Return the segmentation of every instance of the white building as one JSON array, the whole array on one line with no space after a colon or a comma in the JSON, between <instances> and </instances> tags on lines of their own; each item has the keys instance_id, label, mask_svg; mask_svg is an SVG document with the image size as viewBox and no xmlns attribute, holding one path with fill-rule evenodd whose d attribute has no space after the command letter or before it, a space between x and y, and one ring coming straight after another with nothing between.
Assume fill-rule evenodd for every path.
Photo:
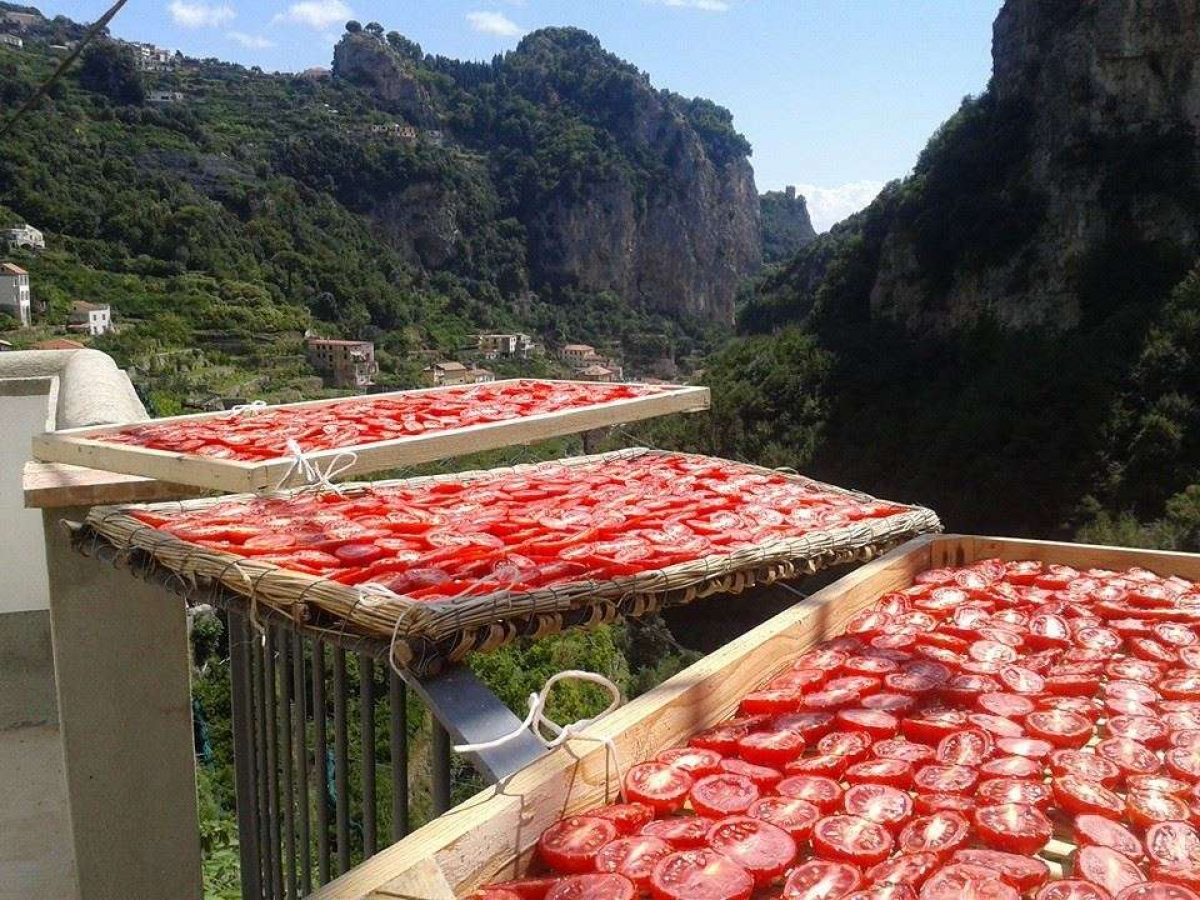
<instances>
[{"instance_id":1,"label":"white building","mask_svg":"<svg viewBox=\"0 0 1200 900\"><path fill-rule=\"evenodd\" d=\"M76 301L72 303L68 326L71 331L81 332L93 337L102 335L111 330L111 311L108 304L94 304L83 301Z\"/></svg>"},{"instance_id":2,"label":"white building","mask_svg":"<svg viewBox=\"0 0 1200 900\"><path fill-rule=\"evenodd\" d=\"M31 322L31 307L29 277L27 271L11 263L0 263L0 312L7 313L20 322L22 326L29 326Z\"/></svg>"},{"instance_id":3,"label":"white building","mask_svg":"<svg viewBox=\"0 0 1200 900\"><path fill-rule=\"evenodd\" d=\"M174 67L174 58L169 50L146 43L134 43L129 45L133 50L138 67L144 71L167 71Z\"/></svg>"},{"instance_id":4,"label":"white building","mask_svg":"<svg viewBox=\"0 0 1200 900\"><path fill-rule=\"evenodd\" d=\"M15 35L3 33L0 36L0 44L8 45L18 49L23 48L23 39Z\"/></svg>"},{"instance_id":5,"label":"white building","mask_svg":"<svg viewBox=\"0 0 1200 900\"><path fill-rule=\"evenodd\" d=\"M14 247L30 249L45 249L44 235L40 230L29 225L25 224L20 226L4 229L2 235L10 247Z\"/></svg>"},{"instance_id":6,"label":"white building","mask_svg":"<svg viewBox=\"0 0 1200 900\"><path fill-rule=\"evenodd\" d=\"M166 104L182 102L184 100L184 96L181 92L173 91L155 90L157 91L150 91L147 95L148 102L156 104Z\"/></svg>"},{"instance_id":7,"label":"white building","mask_svg":"<svg viewBox=\"0 0 1200 900\"><path fill-rule=\"evenodd\" d=\"M481 334L477 336L477 348L484 357L490 359L505 357L528 358L533 352L536 345L529 335L521 333L500 333L496 334Z\"/></svg>"}]
</instances>

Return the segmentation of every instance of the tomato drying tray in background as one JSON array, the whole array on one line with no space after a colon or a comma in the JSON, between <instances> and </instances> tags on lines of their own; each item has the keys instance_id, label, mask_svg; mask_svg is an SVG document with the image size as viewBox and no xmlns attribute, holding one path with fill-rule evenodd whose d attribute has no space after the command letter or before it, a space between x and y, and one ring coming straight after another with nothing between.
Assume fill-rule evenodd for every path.
<instances>
[{"instance_id":1,"label":"tomato drying tray in background","mask_svg":"<svg viewBox=\"0 0 1200 900\"><path fill-rule=\"evenodd\" d=\"M661 900L729 900L766 897L811 900L1200 900L1200 588L1189 580L1138 569L1081 571L1061 565L987 560L962 567L927 570L908 588L887 594L851 620L844 633L804 653L786 669L743 698L736 715L647 760L625 762L625 801L591 809L551 825L538 841L534 875L480 889L475 900L626 900L645 895Z\"/></svg>"},{"instance_id":2,"label":"tomato drying tray in background","mask_svg":"<svg viewBox=\"0 0 1200 900\"><path fill-rule=\"evenodd\" d=\"M674 386L544 381L525 379L484 384L401 392L385 396L354 397L332 403L253 409L231 415L139 424L94 437L100 442L192 454L217 459L256 461L291 456L287 441L294 440L307 452L331 450L556 412L665 393Z\"/></svg>"}]
</instances>

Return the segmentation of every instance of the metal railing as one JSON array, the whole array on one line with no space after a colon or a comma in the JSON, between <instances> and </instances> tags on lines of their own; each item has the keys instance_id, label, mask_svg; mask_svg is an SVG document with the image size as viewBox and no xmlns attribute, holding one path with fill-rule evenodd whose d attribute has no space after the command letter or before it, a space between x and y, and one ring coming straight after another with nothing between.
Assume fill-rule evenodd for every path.
<instances>
[{"instance_id":1,"label":"metal railing","mask_svg":"<svg viewBox=\"0 0 1200 900\"><path fill-rule=\"evenodd\" d=\"M376 853L380 846L403 837L420 819L446 811L451 803L451 741L445 729L431 716L427 810L413 810L410 764L410 727L425 719L411 716L414 700L407 685L386 663L387 647L347 635L315 638L271 621L260 633L243 614L228 609L233 750L242 893L249 900L302 897ZM379 746L379 718L386 703L386 749ZM357 689L357 754L353 749L355 685Z\"/></svg>"}]
</instances>

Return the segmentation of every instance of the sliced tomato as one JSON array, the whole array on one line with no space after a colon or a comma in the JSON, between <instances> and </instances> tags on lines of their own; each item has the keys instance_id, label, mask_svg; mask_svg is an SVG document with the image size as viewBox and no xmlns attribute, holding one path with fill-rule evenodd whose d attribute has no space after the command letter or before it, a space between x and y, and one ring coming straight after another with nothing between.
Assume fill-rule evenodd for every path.
<instances>
[{"instance_id":1,"label":"sliced tomato","mask_svg":"<svg viewBox=\"0 0 1200 900\"><path fill-rule=\"evenodd\" d=\"M1156 823L1175 821L1186 821L1190 816L1190 809L1188 803L1177 797L1159 792L1137 792L1131 791L1126 794L1126 816L1135 825L1146 828Z\"/></svg>"},{"instance_id":2,"label":"sliced tomato","mask_svg":"<svg viewBox=\"0 0 1200 900\"><path fill-rule=\"evenodd\" d=\"M1047 809L1053 800L1053 793L1051 787L1042 781L1016 778L994 778L979 782L976 798L981 806L987 806L1013 803L1031 805L1043 810Z\"/></svg>"},{"instance_id":3,"label":"sliced tomato","mask_svg":"<svg viewBox=\"0 0 1200 900\"><path fill-rule=\"evenodd\" d=\"M1123 825L1107 817L1091 814L1082 814L1075 817L1073 824L1075 838L1078 844L1110 848L1133 860L1140 860L1144 855L1142 845L1136 836Z\"/></svg>"},{"instance_id":4,"label":"sliced tomato","mask_svg":"<svg viewBox=\"0 0 1200 900\"><path fill-rule=\"evenodd\" d=\"M1015 888L999 877L993 869L975 865L959 863L946 866L929 877L921 888L920 900L1018 900L1019 895Z\"/></svg>"},{"instance_id":5,"label":"sliced tomato","mask_svg":"<svg viewBox=\"0 0 1200 900\"><path fill-rule=\"evenodd\" d=\"M1073 860L1073 873L1098 887L1114 897L1126 888L1146 880L1143 874L1134 862L1111 848L1095 846L1085 846L1075 852Z\"/></svg>"},{"instance_id":6,"label":"sliced tomato","mask_svg":"<svg viewBox=\"0 0 1200 900\"><path fill-rule=\"evenodd\" d=\"M639 893L634 882L620 874L603 873L597 874L578 875L561 880L547 893L546 900L632 900Z\"/></svg>"},{"instance_id":7,"label":"sliced tomato","mask_svg":"<svg viewBox=\"0 0 1200 900\"><path fill-rule=\"evenodd\" d=\"M649 762L634 766L627 771L624 783L626 796L630 801L642 803L649 806L659 813L669 813L680 809L693 787L693 779L685 771L660 762Z\"/></svg>"},{"instance_id":8,"label":"sliced tomato","mask_svg":"<svg viewBox=\"0 0 1200 900\"><path fill-rule=\"evenodd\" d=\"M713 825L707 837L708 845L723 856L732 860L748 872L758 884L766 884L782 874L795 858L797 851L796 843L789 833L766 820L747 816L732 816L721 820Z\"/></svg>"},{"instance_id":9,"label":"sliced tomato","mask_svg":"<svg viewBox=\"0 0 1200 900\"><path fill-rule=\"evenodd\" d=\"M1121 776L1121 771L1115 763L1091 753L1073 750L1057 750L1051 753L1049 762L1052 772L1059 777L1074 775L1084 780L1109 787L1115 785Z\"/></svg>"},{"instance_id":10,"label":"sliced tomato","mask_svg":"<svg viewBox=\"0 0 1200 900\"><path fill-rule=\"evenodd\" d=\"M784 884L783 895L784 900L841 900L856 891L862 883L862 874L856 866L848 863L826 860L811 859L802 863L793 870Z\"/></svg>"},{"instance_id":11,"label":"sliced tomato","mask_svg":"<svg viewBox=\"0 0 1200 900\"><path fill-rule=\"evenodd\" d=\"M962 766L977 767L990 756L994 748L994 741L989 733L979 729L967 729L949 734L939 742L935 754L938 762L947 766Z\"/></svg>"},{"instance_id":12,"label":"sliced tomato","mask_svg":"<svg viewBox=\"0 0 1200 900\"><path fill-rule=\"evenodd\" d=\"M843 792L838 782L829 777L809 775L796 775L784 779L775 787L778 795L804 800L811 803L824 813L828 813L838 808L842 800Z\"/></svg>"},{"instance_id":13,"label":"sliced tomato","mask_svg":"<svg viewBox=\"0 0 1200 900\"><path fill-rule=\"evenodd\" d=\"M651 892L655 900L746 900L754 889L754 879L746 870L733 861L709 848L679 851L663 859L657 864L651 876Z\"/></svg>"},{"instance_id":14,"label":"sliced tomato","mask_svg":"<svg viewBox=\"0 0 1200 900\"><path fill-rule=\"evenodd\" d=\"M705 845L707 834L715 820L708 817L698 816L681 816L655 820L647 823L641 830L642 834L662 839L676 849L689 849Z\"/></svg>"},{"instance_id":15,"label":"sliced tomato","mask_svg":"<svg viewBox=\"0 0 1200 900\"><path fill-rule=\"evenodd\" d=\"M1123 890L1115 900L1200 900L1200 894L1192 887L1166 880L1176 873L1156 871L1156 880L1132 885ZM1186 874L1178 873L1184 877L1195 876L1193 871ZM1197 879L1193 879L1191 883L1195 885Z\"/></svg>"},{"instance_id":16,"label":"sliced tomato","mask_svg":"<svg viewBox=\"0 0 1200 900\"><path fill-rule=\"evenodd\" d=\"M616 873L630 880L640 891L648 889L651 873L659 861L674 852L672 846L661 838L645 835L636 835L629 837L619 838L601 848L596 857L595 864L597 871L603 873Z\"/></svg>"},{"instance_id":17,"label":"sliced tomato","mask_svg":"<svg viewBox=\"0 0 1200 900\"><path fill-rule=\"evenodd\" d=\"M874 865L890 856L894 841L885 827L860 817L849 815L833 815L818 820L813 829L811 839L814 852L819 857L836 861L848 862L860 866Z\"/></svg>"},{"instance_id":18,"label":"sliced tomato","mask_svg":"<svg viewBox=\"0 0 1200 900\"><path fill-rule=\"evenodd\" d=\"M808 840L813 826L822 814L813 804L801 799L775 796L763 797L751 804L747 811L748 816L768 822L786 831L796 841L803 842Z\"/></svg>"},{"instance_id":19,"label":"sliced tomato","mask_svg":"<svg viewBox=\"0 0 1200 900\"><path fill-rule=\"evenodd\" d=\"M617 829L619 836L626 836L638 833L643 827L653 819L654 811L650 806L640 803L616 803L588 810L585 814L589 816L607 819L613 822Z\"/></svg>"},{"instance_id":20,"label":"sliced tomato","mask_svg":"<svg viewBox=\"0 0 1200 900\"><path fill-rule=\"evenodd\" d=\"M1004 881L1023 894L1034 891L1049 880L1050 872L1045 862L1039 859L1024 855L990 849L967 848L956 851L952 862L983 867L994 870Z\"/></svg>"},{"instance_id":21,"label":"sliced tomato","mask_svg":"<svg viewBox=\"0 0 1200 900\"><path fill-rule=\"evenodd\" d=\"M916 790L927 793L943 793L960 794L972 792L978 781L978 771L972 767L960 765L927 765L915 770L913 781Z\"/></svg>"},{"instance_id":22,"label":"sliced tomato","mask_svg":"<svg viewBox=\"0 0 1200 900\"><path fill-rule=\"evenodd\" d=\"M690 791L689 798L692 808L699 814L718 819L731 815L744 813L759 796L759 790L756 784L747 777L726 772L701 778L695 782Z\"/></svg>"},{"instance_id":23,"label":"sliced tomato","mask_svg":"<svg viewBox=\"0 0 1200 900\"><path fill-rule=\"evenodd\" d=\"M1093 814L1117 820L1123 817L1125 810L1125 804L1119 796L1099 783L1087 780L1075 774L1068 774L1053 780L1052 785L1058 806L1070 815Z\"/></svg>"},{"instance_id":24,"label":"sliced tomato","mask_svg":"<svg viewBox=\"0 0 1200 900\"><path fill-rule=\"evenodd\" d=\"M1074 748L1084 747L1092 735L1093 729L1092 723L1080 714L1059 709L1052 710L1039 710L1029 714L1025 720L1026 727L1033 736L1048 741L1057 747Z\"/></svg>"},{"instance_id":25,"label":"sliced tomato","mask_svg":"<svg viewBox=\"0 0 1200 900\"><path fill-rule=\"evenodd\" d=\"M910 788L913 782L913 767L911 763L898 759L877 758L866 760L848 767L845 771L845 780L855 784L873 784L886 785L897 788Z\"/></svg>"},{"instance_id":26,"label":"sliced tomato","mask_svg":"<svg viewBox=\"0 0 1200 900\"><path fill-rule=\"evenodd\" d=\"M694 779L718 772L721 767L722 755L707 748L676 748L660 752L655 758L655 760L686 772Z\"/></svg>"},{"instance_id":27,"label":"sliced tomato","mask_svg":"<svg viewBox=\"0 0 1200 900\"><path fill-rule=\"evenodd\" d=\"M1031 805L1011 802L998 805L982 806L975 811L975 825L980 838L992 847L1008 852L1025 855L1031 855L1041 850L1049 841L1053 833L1053 825L1041 810Z\"/></svg>"},{"instance_id":28,"label":"sliced tomato","mask_svg":"<svg viewBox=\"0 0 1200 900\"><path fill-rule=\"evenodd\" d=\"M960 812L945 810L915 819L908 823L900 833L897 842L897 849L905 853L930 852L945 858L966 843L971 831L970 823Z\"/></svg>"},{"instance_id":29,"label":"sliced tomato","mask_svg":"<svg viewBox=\"0 0 1200 900\"><path fill-rule=\"evenodd\" d=\"M880 758L901 760L913 765L934 759L935 751L926 745L903 739L892 739L876 742L871 748L873 755Z\"/></svg>"},{"instance_id":30,"label":"sliced tomato","mask_svg":"<svg viewBox=\"0 0 1200 900\"><path fill-rule=\"evenodd\" d=\"M855 784L847 789L843 797L843 808L848 815L860 817L883 826L895 832L913 816L913 804L908 794L894 787L880 784Z\"/></svg>"},{"instance_id":31,"label":"sliced tomato","mask_svg":"<svg viewBox=\"0 0 1200 900\"><path fill-rule=\"evenodd\" d=\"M1113 900L1110 894L1102 888L1082 879L1066 879L1050 882L1039 889L1034 896L1034 900Z\"/></svg>"},{"instance_id":32,"label":"sliced tomato","mask_svg":"<svg viewBox=\"0 0 1200 900\"><path fill-rule=\"evenodd\" d=\"M917 814L926 816L943 811L952 811L968 815L974 812L976 804L973 797L961 794L931 793L917 793L914 798L914 809Z\"/></svg>"},{"instance_id":33,"label":"sliced tomato","mask_svg":"<svg viewBox=\"0 0 1200 900\"><path fill-rule=\"evenodd\" d=\"M919 852L917 853L901 853L872 867L866 872L867 881L884 884L905 884L913 888L919 888L921 884L940 864L939 856L929 852Z\"/></svg>"},{"instance_id":34,"label":"sliced tomato","mask_svg":"<svg viewBox=\"0 0 1200 900\"><path fill-rule=\"evenodd\" d=\"M538 843L538 854L546 865L560 872L581 873L593 870L596 856L602 847L618 837L616 826L609 820L587 816L576 816L561 820L548 828L542 834Z\"/></svg>"}]
</instances>

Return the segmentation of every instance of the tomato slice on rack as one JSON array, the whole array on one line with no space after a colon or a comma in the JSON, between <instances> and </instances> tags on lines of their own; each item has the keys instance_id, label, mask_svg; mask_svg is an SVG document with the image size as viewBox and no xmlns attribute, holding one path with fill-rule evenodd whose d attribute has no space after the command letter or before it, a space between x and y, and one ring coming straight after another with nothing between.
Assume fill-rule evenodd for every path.
<instances>
[{"instance_id":1,"label":"tomato slice on rack","mask_svg":"<svg viewBox=\"0 0 1200 900\"><path fill-rule=\"evenodd\" d=\"M746 816L732 816L721 820L712 826L707 838L710 847L746 870L758 884L766 884L782 874L795 858L797 851L795 840L786 831L763 819Z\"/></svg>"},{"instance_id":2,"label":"tomato slice on rack","mask_svg":"<svg viewBox=\"0 0 1200 900\"><path fill-rule=\"evenodd\" d=\"M857 890L862 883L862 874L856 866L848 863L826 860L811 859L802 863L792 870L783 887L783 900L842 900Z\"/></svg>"},{"instance_id":3,"label":"tomato slice on rack","mask_svg":"<svg viewBox=\"0 0 1200 900\"><path fill-rule=\"evenodd\" d=\"M670 844L658 837L642 835L621 838L604 845L596 855L595 864L597 871L603 873L616 873L630 880L640 890L647 890L653 869L659 861L674 852Z\"/></svg>"},{"instance_id":4,"label":"tomato slice on rack","mask_svg":"<svg viewBox=\"0 0 1200 900\"><path fill-rule=\"evenodd\" d=\"M658 863L651 876L650 887L654 900L746 900L754 889L754 879L746 870L731 860L709 848L702 848L675 852Z\"/></svg>"},{"instance_id":5,"label":"tomato slice on rack","mask_svg":"<svg viewBox=\"0 0 1200 900\"><path fill-rule=\"evenodd\" d=\"M634 766L627 771L624 783L626 795L632 802L639 802L649 806L660 814L673 812L682 806L693 786L693 779L686 772L663 763L649 762Z\"/></svg>"},{"instance_id":6,"label":"tomato slice on rack","mask_svg":"<svg viewBox=\"0 0 1200 900\"><path fill-rule=\"evenodd\" d=\"M621 875L613 873L598 873L575 876L561 880L546 894L546 900L633 900L638 893L637 888L633 882Z\"/></svg>"},{"instance_id":7,"label":"tomato slice on rack","mask_svg":"<svg viewBox=\"0 0 1200 900\"><path fill-rule=\"evenodd\" d=\"M699 814L718 819L732 815L745 813L752 803L759 798L759 790L755 783L745 776L728 773L720 773L702 778L696 781L690 790L689 798L692 808Z\"/></svg>"},{"instance_id":8,"label":"tomato slice on rack","mask_svg":"<svg viewBox=\"0 0 1200 900\"><path fill-rule=\"evenodd\" d=\"M1019 803L1005 803L1000 805L982 806L975 811L975 825L980 838L986 843L998 849L1016 854L1031 855L1042 849L1049 841L1053 833L1053 827L1049 819L1035 806Z\"/></svg>"},{"instance_id":9,"label":"tomato slice on rack","mask_svg":"<svg viewBox=\"0 0 1200 900\"><path fill-rule=\"evenodd\" d=\"M1107 847L1133 860L1140 860L1145 854L1140 840L1124 825L1107 817L1091 814L1081 814L1074 818L1073 827L1076 843L1082 846L1092 846Z\"/></svg>"},{"instance_id":10,"label":"tomato slice on rack","mask_svg":"<svg viewBox=\"0 0 1200 900\"><path fill-rule=\"evenodd\" d=\"M1033 806L1043 810L1047 809L1053 801L1053 793L1051 787L1042 781L1038 780L1011 778L993 778L981 782L975 796L981 806L989 806L1015 803Z\"/></svg>"},{"instance_id":11,"label":"tomato slice on rack","mask_svg":"<svg viewBox=\"0 0 1200 900\"><path fill-rule=\"evenodd\" d=\"M994 743L990 734L980 729L965 729L946 736L938 743L935 755L938 762L946 766L962 766L977 767L992 754Z\"/></svg>"},{"instance_id":12,"label":"tomato slice on rack","mask_svg":"<svg viewBox=\"0 0 1200 900\"><path fill-rule=\"evenodd\" d=\"M676 849L689 849L705 845L707 833L716 820L706 817L697 815L657 819L647 823L641 830L641 834L662 839Z\"/></svg>"},{"instance_id":13,"label":"tomato slice on rack","mask_svg":"<svg viewBox=\"0 0 1200 900\"><path fill-rule=\"evenodd\" d=\"M978 782L978 771L970 766L956 765L925 765L915 771L913 780L916 791L928 793L970 793Z\"/></svg>"},{"instance_id":14,"label":"tomato slice on rack","mask_svg":"<svg viewBox=\"0 0 1200 900\"><path fill-rule=\"evenodd\" d=\"M720 769L723 757L715 751L701 748L676 748L660 752L654 760L686 772L694 779L717 773Z\"/></svg>"},{"instance_id":15,"label":"tomato slice on rack","mask_svg":"<svg viewBox=\"0 0 1200 900\"><path fill-rule=\"evenodd\" d=\"M840 807L843 791L838 782L829 777L809 775L797 775L783 779L776 787L776 791L780 796L801 799L811 803L824 813L828 813Z\"/></svg>"},{"instance_id":16,"label":"tomato slice on rack","mask_svg":"<svg viewBox=\"0 0 1200 900\"><path fill-rule=\"evenodd\" d=\"M1034 896L1034 900L1114 900L1107 891L1087 881L1079 879L1065 879L1050 882L1040 888Z\"/></svg>"},{"instance_id":17,"label":"tomato slice on rack","mask_svg":"<svg viewBox=\"0 0 1200 900\"><path fill-rule=\"evenodd\" d=\"M979 866L994 870L1006 882L1024 895L1035 890L1049 880L1050 874L1049 868L1045 862L1034 857L991 849L975 848L967 848L956 851L951 860L956 863Z\"/></svg>"},{"instance_id":18,"label":"tomato slice on rack","mask_svg":"<svg viewBox=\"0 0 1200 900\"><path fill-rule=\"evenodd\" d=\"M844 811L849 815L859 817L883 826L894 832L913 817L913 802L906 792L896 788L880 784L854 784L844 792L842 803Z\"/></svg>"},{"instance_id":19,"label":"tomato slice on rack","mask_svg":"<svg viewBox=\"0 0 1200 900\"><path fill-rule=\"evenodd\" d=\"M890 855L893 845L893 839L885 827L860 817L849 815L833 815L821 819L814 825L811 838L814 853L821 858L850 863L860 866L873 865L884 860Z\"/></svg>"},{"instance_id":20,"label":"tomato slice on rack","mask_svg":"<svg viewBox=\"0 0 1200 900\"><path fill-rule=\"evenodd\" d=\"M1111 848L1095 846L1086 846L1075 851L1073 862L1073 873L1107 892L1110 896L1115 897L1126 888L1145 881L1145 877L1134 862Z\"/></svg>"},{"instance_id":21,"label":"tomato slice on rack","mask_svg":"<svg viewBox=\"0 0 1200 900\"><path fill-rule=\"evenodd\" d=\"M654 811L650 806L640 803L615 803L589 810L586 814L590 816L607 819L615 824L619 836L628 836L637 833L654 818Z\"/></svg>"},{"instance_id":22,"label":"tomato slice on rack","mask_svg":"<svg viewBox=\"0 0 1200 900\"><path fill-rule=\"evenodd\" d=\"M961 863L944 867L930 876L922 887L920 895L921 900L1018 900L1019 894L1013 887L999 877L993 869Z\"/></svg>"},{"instance_id":23,"label":"tomato slice on rack","mask_svg":"<svg viewBox=\"0 0 1200 900\"><path fill-rule=\"evenodd\" d=\"M1161 874L1157 880L1133 885L1123 890L1115 900L1200 900L1200 894L1194 889L1181 884L1165 881Z\"/></svg>"},{"instance_id":24,"label":"tomato slice on rack","mask_svg":"<svg viewBox=\"0 0 1200 900\"><path fill-rule=\"evenodd\" d=\"M737 758L728 758L720 760L719 771L743 776L749 779L764 792L773 789L783 777L782 773L776 769L747 762Z\"/></svg>"},{"instance_id":25,"label":"tomato slice on rack","mask_svg":"<svg viewBox=\"0 0 1200 900\"><path fill-rule=\"evenodd\" d=\"M908 823L900 833L897 840L897 849L905 853L929 852L944 858L967 842L972 827L967 819L959 812L947 810L917 818Z\"/></svg>"},{"instance_id":26,"label":"tomato slice on rack","mask_svg":"<svg viewBox=\"0 0 1200 900\"><path fill-rule=\"evenodd\" d=\"M856 784L875 784L907 789L913 785L913 767L911 763L898 759L877 758L863 761L847 767L844 776L847 781Z\"/></svg>"},{"instance_id":27,"label":"tomato slice on rack","mask_svg":"<svg viewBox=\"0 0 1200 900\"><path fill-rule=\"evenodd\" d=\"M905 884L915 889L940 865L938 855L927 852L898 854L870 868L866 873L867 881L878 884Z\"/></svg>"},{"instance_id":28,"label":"tomato slice on rack","mask_svg":"<svg viewBox=\"0 0 1200 900\"><path fill-rule=\"evenodd\" d=\"M586 816L576 816L561 820L548 828L542 834L538 843L538 855L551 868L561 872L578 873L592 871L597 853L604 845L617 838L617 827L608 820Z\"/></svg>"},{"instance_id":29,"label":"tomato slice on rack","mask_svg":"<svg viewBox=\"0 0 1200 900\"><path fill-rule=\"evenodd\" d=\"M806 745L806 741L800 732L788 729L752 732L737 740L737 754L748 762L780 769L789 762L802 754Z\"/></svg>"},{"instance_id":30,"label":"tomato slice on rack","mask_svg":"<svg viewBox=\"0 0 1200 900\"><path fill-rule=\"evenodd\" d=\"M1117 794L1097 782L1087 780L1075 774L1067 774L1053 780L1052 785L1057 805L1066 812L1073 815L1093 814L1120 821L1125 812L1125 804Z\"/></svg>"},{"instance_id":31,"label":"tomato slice on rack","mask_svg":"<svg viewBox=\"0 0 1200 900\"><path fill-rule=\"evenodd\" d=\"M1032 736L1048 741L1057 747L1072 748L1079 748L1084 746L1092 736L1093 728L1092 723L1080 714L1059 709L1041 710L1030 713L1025 720L1026 727Z\"/></svg>"},{"instance_id":32,"label":"tomato slice on rack","mask_svg":"<svg viewBox=\"0 0 1200 900\"><path fill-rule=\"evenodd\" d=\"M1156 823L1175 821L1186 821L1190 816L1189 806L1183 799L1163 793L1151 791L1145 792L1129 791L1126 796L1126 817L1135 825L1146 828Z\"/></svg>"},{"instance_id":33,"label":"tomato slice on rack","mask_svg":"<svg viewBox=\"0 0 1200 900\"><path fill-rule=\"evenodd\" d=\"M775 796L767 796L754 801L747 810L747 816L768 822L784 830L797 842L808 841L813 825L822 816L816 806L804 800Z\"/></svg>"}]
</instances>

